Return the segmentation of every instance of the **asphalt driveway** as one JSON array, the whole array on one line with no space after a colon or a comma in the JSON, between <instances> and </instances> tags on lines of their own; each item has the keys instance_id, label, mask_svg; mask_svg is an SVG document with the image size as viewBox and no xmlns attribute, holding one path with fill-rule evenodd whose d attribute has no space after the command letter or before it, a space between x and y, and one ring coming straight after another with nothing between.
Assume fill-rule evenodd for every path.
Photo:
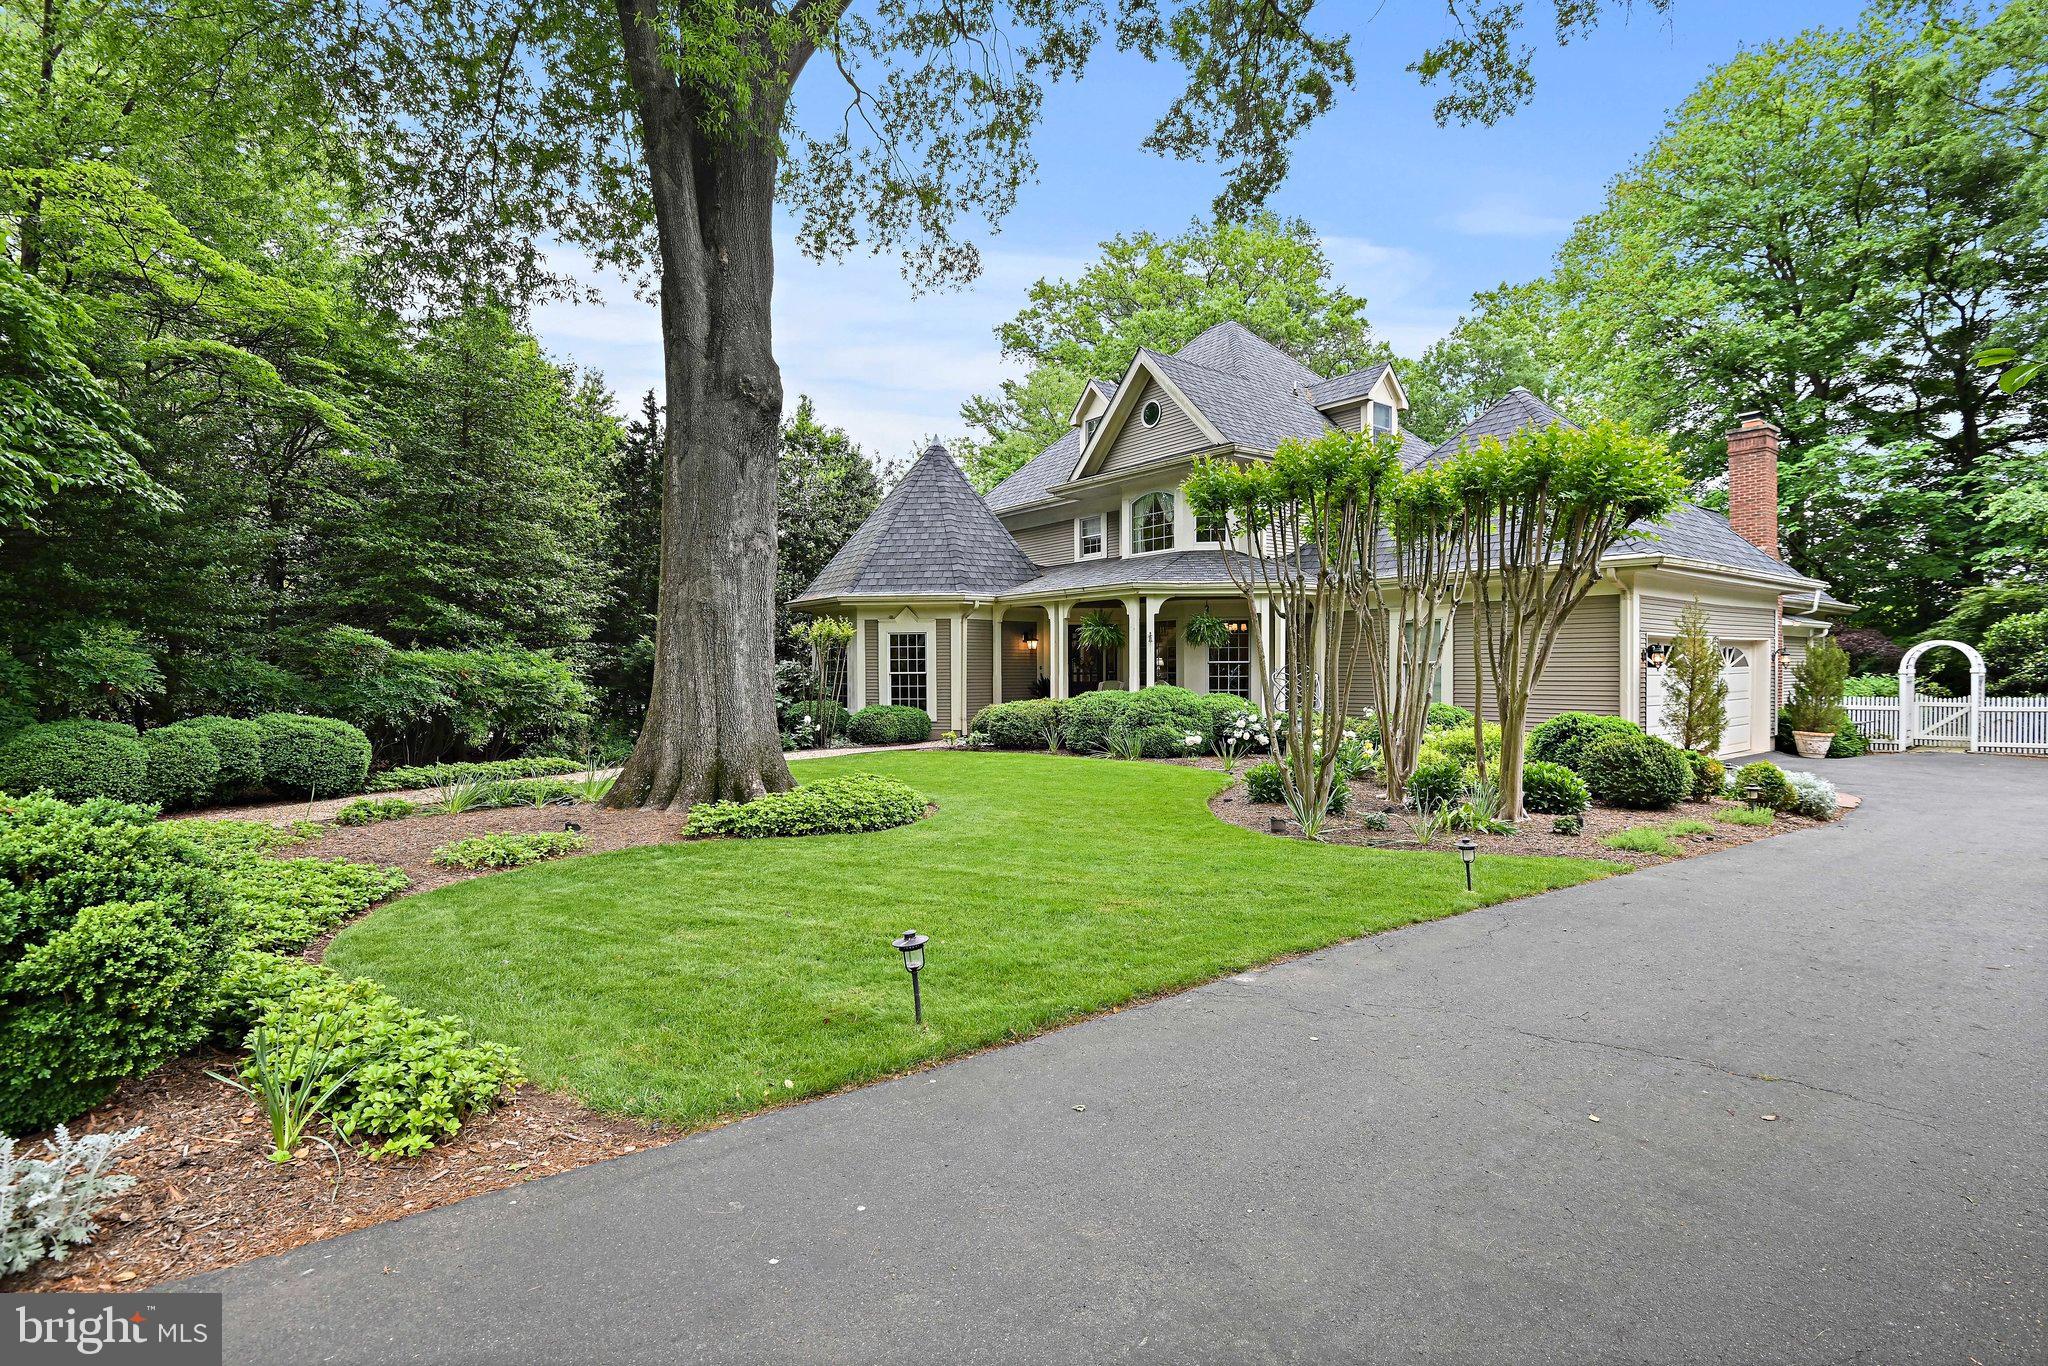
<instances>
[{"instance_id":1,"label":"asphalt driveway","mask_svg":"<svg viewBox=\"0 0 2048 1366\"><path fill-rule=\"evenodd\" d=\"M226 1292L229 1359L248 1362L1105 1361L1691 1362L2042 1362L2048 1344L2048 762L1918 753L1815 765L1870 803L1843 823L1377 937L897 1081L753 1119L696 1138L360 1232L189 1283Z\"/></svg>"}]
</instances>

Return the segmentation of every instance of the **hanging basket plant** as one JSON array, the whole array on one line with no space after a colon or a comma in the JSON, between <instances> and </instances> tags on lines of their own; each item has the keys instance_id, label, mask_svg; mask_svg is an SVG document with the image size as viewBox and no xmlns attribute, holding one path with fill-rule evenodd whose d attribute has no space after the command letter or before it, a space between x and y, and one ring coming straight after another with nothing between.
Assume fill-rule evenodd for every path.
<instances>
[{"instance_id":1,"label":"hanging basket plant","mask_svg":"<svg viewBox=\"0 0 2048 1366\"><path fill-rule=\"evenodd\" d=\"M1188 620L1184 629L1185 638L1192 644L1213 648L1227 645L1230 640L1229 623L1205 609Z\"/></svg>"}]
</instances>

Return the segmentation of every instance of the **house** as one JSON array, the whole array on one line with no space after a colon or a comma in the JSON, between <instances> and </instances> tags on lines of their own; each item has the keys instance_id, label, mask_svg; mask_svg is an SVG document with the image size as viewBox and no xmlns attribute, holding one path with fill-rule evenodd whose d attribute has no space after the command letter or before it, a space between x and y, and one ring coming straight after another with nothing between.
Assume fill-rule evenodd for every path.
<instances>
[{"instance_id":1,"label":"house","mask_svg":"<svg viewBox=\"0 0 2048 1366\"><path fill-rule=\"evenodd\" d=\"M1179 489L1195 459L1209 454L1268 459L1284 440L1366 428L1398 438L1407 467L1443 458L1469 440L1570 421L1526 390L1516 389L1438 443L1404 427L1408 398L1387 364L1324 379L1236 323L1221 323L1170 354L1142 349L1122 377L1090 381L1070 416L1070 431L988 493L978 496L941 445L933 445L793 605L805 611L846 615L857 625L849 663L849 706L896 702L928 711L938 732L959 729L991 702L1160 683L1257 699L1249 633L1274 641L1281 627L1263 600L1247 605L1228 577L1223 529L1197 520ZM1777 429L1753 416L1729 435L1731 516L1686 503L1657 526L1639 526L1607 557L1601 582L1567 620L1529 708L1531 724L1568 709L1658 721L1663 653L1688 602L1700 601L1725 660L1730 720L1720 749L1731 756L1768 749L1784 685L1784 649L1826 629L1824 586L1780 561L1777 531ZM1471 611L1459 612L1434 676L1437 697L1473 707ZM1077 623L1099 611L1124 626L1124 647L1105 653L1082 647ZM1195 644L1184 629L1198 613L1224 619L1231 637L1223 644ZM1370 678L1359 678L1352 704L1369 709Z\"/></svg>"}]
</instances>

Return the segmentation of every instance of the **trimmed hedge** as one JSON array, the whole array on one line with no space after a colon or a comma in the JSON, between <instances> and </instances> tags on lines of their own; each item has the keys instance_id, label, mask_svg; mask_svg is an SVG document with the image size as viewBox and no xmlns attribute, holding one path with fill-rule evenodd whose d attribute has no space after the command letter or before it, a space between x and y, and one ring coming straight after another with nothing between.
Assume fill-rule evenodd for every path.
<instances>
[{"instance_id":1,"label":"trimmed hedge","mask_svg":"<svg viewBox=\"0 0 2048 1366\"><path fill-rule=\"evenodd\" d=\"M1637 731L1633 733L1616 731L1594 738L1579 751L1578 770L1595 798L1611 805L1635 809L1667 809L1685 799L1693 788L1693 774L1682 750L1666 741Z\"/></svg>"},{"instance_id":2,"label":"trimmed hedge","mask_svg":"<svg viewBox=\"0 0 2048 1366\"><path fill-rule=\"evenodd\" d=\"M1140 754L1147 759L1183 758L1201 752L1206 743L1203 729L1199 724L1189 729L1170 723L1156 723L1144 726L1136 732ZM1186 741L1191 734L1197 737L1197 744L1192 747Z\"/></svg>"},{"instance_id":3,"label":"trimmed hedge","mask_svg":"<svg viewBox=\"0 0 2048 1366\"><path fill-rule=\"evenodd\" d=\"M0 1133L20 1135L65 1122L106 1099L120 1079L150 1071L202 1039L237 928L237 916L204 851L172 823L158 822L152 809L95 798L77 805L38 795L0 799L0 1055Z\"/></svg>"},{"instance_id":4,"label":"trimmed hedge","mask_svg":"<svg viewBox=\"0 0 2048 1366\"><path fill-rule=\"evenodd\" d=\"M928 714L919 708L879 704L865 707L852 714L848 724L848 737L856 743L864 745L882 745L919 743L931 739L932 723Z\"/></svg>"},{"instance_id":5,"label":"trimmed hedge","mask_svg":"<svg viewBox=\"0 0 2048 1366\"><path fill-rule=\"evenodd\" d=\"M1726 767L1718 758L1696 751L1684 751L1686 761L1691 769L1693 780L1690 799L1696 802L1711 801L1721 793L1725 784Z\"/></svg>"},{"instance_id":6,"label":"trimmed hedge","mask_svg":"<svg viewBox=\"0 0 2048 1366\"><path fill-rule=\"evenodd\" d=\"M1612 735L1643 735L1641 727L1621 717L1581 712L1564 712L1541 724L1530 734L1527 750L1528 760L1557 763L1585 776L1580 762L1584 748L1594 740Z\"/></svg>"},{"instance_id":7,"label":"trimmed hedge","mask_svg":"<svg viewBox=\"0 0 2048 1366\"><path fill-rule=\"evenodd\" d=\"M823 730L829 721L829 735L843 737L848 733L851 714L846 707L835 700L801 699L790 703L784 714L783 721L785 728L793 728L801 718L809 717Z\"/></svg>"},{"instance_id":8,"label":"trimmed hedge","mask_svg":"<svg viewBox=\"0 0 2048 1366\"><path fill-rule=\"evenodd\" d=\"M1051 699L1033 699L998 704L982 709L969 724L971 732L985 737L993 748L1008 750L1043 750L1047 748L1046 731L1049 722L1063 725L1065 703Z\"/></svg>"},{"instance_id":9,"label":"trimmed hedge","mask_svg":"<svg viewBox=\"0 0 2048 1366\"><path fill-rule=\"evenodd\" d=\"M133 727L118 723L80 720L29 726L0 743L0 792L22 795L44 789L61 799L76 802L102 797L117 801L134 801L145 794L148 754Z\"/></svg>"},{"instance_id":10,"label":"trimmed hedge","mask_svg":"<svg viewBox=\"0 0 2048 1366\"><path fill-rule=\"evenodd\" d=\"M1145 729L1161 727L1173 728L1181 737L1191 733L1203 734L1206 745L1209 728L1209 715L1198 695L1186 689L1171 685L1154 685L1130 694L1130 705L1125 715L1129 724ZM1187 747L1182 744L1175 753L1186 754Z\"/></svg>"},{"instance_id":11,"label":"trimmed hedge","mask_svg":"<svg viewBox=\"0 0 2048 1366\"><path fill-rule=\"evenodd\" d=\"M214 748L219 758L219 770L213 796L226 799L260 787L264 780L260 730L252 720L224 716L209 715L190 718L175 724L202 735Z\"/></svg>"},{"instance_id":12,"label":"trimmed hedge","mask_svg":"<svg viewBox=\"0 0 2048 1366\"><path fill-rule=\"evenodd\" d=\"M150 730L139 737L147 755L143 797L168 811L197 806L213 795L219 785L221 762L219 752L203 732L182 722Z\"/></svg>"},{"instance_id":13,"label":"trimmed hedge","mask_svg":"<svg viewBox=\"0 0 2048 1366\"><path fill-rule=\"evenodd\" d=\"M363 790L372 753L368 738L360 729L339 720L292 713L268 713L254 719L259 731L266 784L276 790L322 796L339 796Z\"/></svg>"},{"instance_id":14,"label":"trimmed hedge","mask_svg":"<svg viewBox=\"0 0 2048 1366\"><path fill-rule=\"evenodd\" d=\"M491 781L561 775L585 771L586 765L572 759L548 756L536 756L492 761L446 763L418 766L403 766L382 770L367 781L367 791L374 793L432 788L458 782Z\"/></svg>"},{"instance_id":15,"label":"trimmed hedge","mask_svg":"<svg viewBox=\"0 0 2048 1366\"><path fill-rule=\"evenodd\" d=\"M1590 793L1586 783L1578 774L1560 764L1537 760L1525 763L1523 774L1523 797L1526 808L1533 813L1557 815L1576 815L1585 811L1590 805Z\"/></svg>"},{"instance_id":16,"label":"trimmed hedge","mask_svg":"<svg viewBox=\"0 0 2048 1366\"><path fill-rule=\"evenodd\" d=\"M1760 801L1772 810L1781 811L1792 809L1795 794L1782 769L1768 761L1759 760L1746 765L1737 771L1730 784L1733 794L1745 800L1743 790L1753 782L1761 788Z\"/></svg>"},{"instance_id":17,"label":"trimmed hedge","mask_svg":"<svg viewBox=\"0 0 2048 1366\"><path fill-rule=\"evenodd\" d=\"M1067 700L1065 715L1065 748L1076 753L1098 753L1106 750L1108 733L1115 724L1131 715L1136 696L1127 692L1112 690L1096 690Z\"/></svg>"},{"instance_id":18,"label":"trimmed hedge","mask_svg":"<svg viewBox=\"0 0 2048 1366\"><path fill-rule=\"evenodd\" d=\"M702 803L692 808L683 831L689 837L764 838L875 831L911 824L924 814L927 798L898 780L870 773L851 773L746 801Z\"/></svg>"}]
</instances>

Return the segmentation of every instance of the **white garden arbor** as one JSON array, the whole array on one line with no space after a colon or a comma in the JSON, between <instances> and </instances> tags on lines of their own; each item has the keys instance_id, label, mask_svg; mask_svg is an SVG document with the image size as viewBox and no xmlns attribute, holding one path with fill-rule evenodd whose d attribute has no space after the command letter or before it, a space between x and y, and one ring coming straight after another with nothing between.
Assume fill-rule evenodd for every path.
<instances>
[{"instance_id":1,"label":"white garden arbor","mask_svg":"<svg viewBox=\"0 0 2048 1366\"><path fill-rule=\"evenodd\" d=\"M1912 646L1903 657L1899 668L1900 746L1903 750L1919 745L1952 745L1961 742L1970 753L1980 749L1982 715L1985 701L1986 665L1980 653L1968 643L1954 640L1928 640ZM1964 655L1970 666L1970 689L1966 699L1921 696L1916 690L1917 663L1929 650L1951 648Z\"/></svg>"}]
</instances>

